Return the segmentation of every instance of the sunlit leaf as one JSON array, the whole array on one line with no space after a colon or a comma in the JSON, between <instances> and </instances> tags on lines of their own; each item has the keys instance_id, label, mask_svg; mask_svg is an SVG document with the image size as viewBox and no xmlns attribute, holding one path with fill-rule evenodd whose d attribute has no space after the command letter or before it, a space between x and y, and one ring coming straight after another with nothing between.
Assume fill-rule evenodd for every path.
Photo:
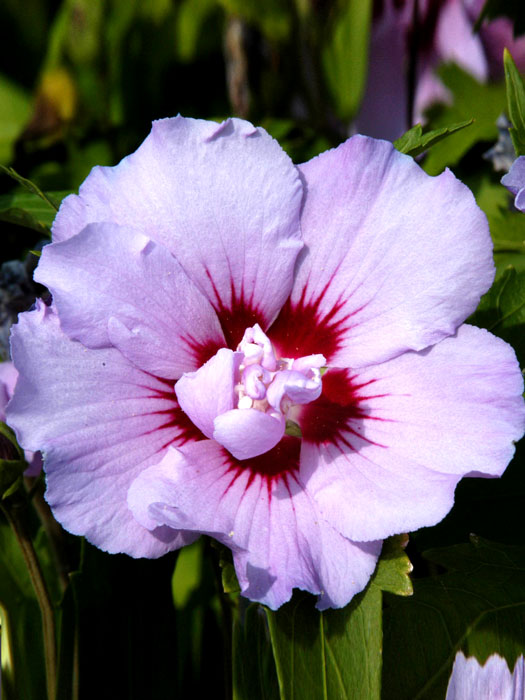
<instances>
[{"instance_id":1,"label":"sunlit leaf","mask_svg":"<svg viewBox=\"0 0 525 700\"><path fill-rule=\"evenodd\" d=\"M417 124L394 142L394 146L401 152L409 155L415 157L419 155L452 134L472 125L473 119L437 129L432 130L423 134L423 132L421 124Z\"/></svg>"},{"instance_id":2,"label":"sunlit leaf","mask_svg":"<svg viewBox=\"0 0 525 700\"><path fill-rule=\"evenodd\" d=\"M384 542L378 566L371 585L378 587L382 591L404 596L412 595L413 590L412 586L412 582L409 575L412 571L413 567L408 557L405 552L405 548L408 542L408 535L399 535L390 538Z\"/></svg>"},{"instance_id":3,"label":"sunlit leaf","mask_svg":"<svg viewBox=\"0 0 525 700\"><path fill-rule=\"evenodd\" d=\"M172 590L173 600L176 608L183 608L188 602L193 593L197 590L201 582L203 561L202 563L204 540L201 538L194 543L181 549L178 554L177 560L172 579Z\"/></svg>"}]
</instances>

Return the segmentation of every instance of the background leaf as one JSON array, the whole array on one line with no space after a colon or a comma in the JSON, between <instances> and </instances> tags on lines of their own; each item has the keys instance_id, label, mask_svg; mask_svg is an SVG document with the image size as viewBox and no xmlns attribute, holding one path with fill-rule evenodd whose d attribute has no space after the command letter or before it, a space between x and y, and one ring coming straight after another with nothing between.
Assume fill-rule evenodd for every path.
<instances>
[{"instance_id":1,"label":"background leaf","mask_svg":"<svg viewBox=\"0 0 525 700\"><path fill-rule=\"evenodd\" d=\"M523 81L509 52L506 48L504 51L504 62L507 96L507 105L508 113L512 126L509 130L510 134L517 156L525 155L525 90Z\"/></svg>"},{"instance_id":2,"label":"background leaf","mask_svg":"<svg viewBox=\"0 0 525 700\"><path fill-rule=\"evenodd\" d=\"M365 86L368 55L368 40L372 9L372 0L348 0L334 4L334 14L329 24L322 55L326 84L333 97L336 112L339 118L348 121L356 115Z\"/></svg>"},{"instance_id":3,"label":"background leaf","mask_svg":"<svg viewBox=\"0 0 525 700\"><path fill-rule=\"evenodd\" d=\"M16 140L22 131L30 115L31 98L25 90L10 80L4 75L0 74L0 163L5 164L9 163L12 158L14 145Z\"/></svg>"},{"instance_id":4,"label":"background leaf","mask_svg":"<svg viewBox=\"0 0 525 700\"><path fill-rule=\"evenodd\" d=\"M513 267L509 267L494 284L487 294L483 297L477 310L469 319L471 323L486 328L513 345L522 366L525 364L525 271L517 272Z\"/></svg>"},{"instance_id":5,"label":"background leaf","mask_svg":"<svg viewBox=\"0 0 525 700\"><path fill-rule=\"evenodd\" d=\"M447 573L414 581L414 596L407 600L386 595L384 634L383 700L443 700L455 653L461 648L466 655L475 655L482 663L492 652L504 656L512 667L518 655L525 652L525 548L494 543L472 537L471 543L425 552L426 556L436 569L443 567L450 569Z\"/></svg>"}]
</instances>

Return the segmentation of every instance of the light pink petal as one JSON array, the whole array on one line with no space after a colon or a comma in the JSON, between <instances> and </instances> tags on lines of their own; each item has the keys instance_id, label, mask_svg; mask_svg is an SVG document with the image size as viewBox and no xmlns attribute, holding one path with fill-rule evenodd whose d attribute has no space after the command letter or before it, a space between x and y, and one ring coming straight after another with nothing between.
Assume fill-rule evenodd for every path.
<instances>
[{"instance_id":1,"label":"light pink petal","mask_svg":"<svg viewBox=\"0 0 525 700\"><path fill-rule=\"evenodd\" d=\"M523 655L518 658L511 674L505 659L496 654L491 655L482 666L475 657L466 658L461 651L456 656L452 672L447 689L446 700L522 700L525 696L525 676Z\"/></svg>"},{"instance_id":2,"label":"light pink petal","mask_svg":"<svg viewBox=\"0 0 525 700\"><path fill-rule=\"evenodd\" d=\"M427 176L412 159L396 151L391 144L356 135L334 150L326 152L300 167L306 182L307 194L302 216L303 236L307 247L301 257L291 298L269 333L281 355L294 356L322 352L331 366L358 367L384 361L409 349L420 350L454 333L456 328L477 306L481 295L489 288L494 276L491 241L486 218L476 204L470 191L448 171L437 177Z\"/></svg>"},{"instance_id":3,"label":"light pink petal","mask_svg":"<svg viewBox=\"0 0 525 700\"><path fill-rule=\"evenodd\" d=\"M162 525L210 534L233 550L236 571L243 595L275 609L291 598L292 588L300 588L319 595L318 608L341 607L365 586L374 570L381 546L380 542L354 543L344 538L321 518L314 501L296 476L289 475L271 482L263 475L254 471L250 463L236 462L214 441L202 441L179 450L171 449L160 464L143 473L130 487L129 504L138 520L146 527L158 527Z\"/></svg>"},{"instance_id":4,"label":"light pink petal","mask_svg":"<svg viewBox=\"0 0 525 700\"><path fill-rule=\"evenodd\" d=\"M442 63L455 63L475 77L478 81L483 82L488 79L488 64L479 34L474 32L473 25L464 3L456 0L448 1L443 4L439 11L434 37L434 50Z\"/></svg>"},{"instance_id":5,"label":"light pink petal","mask_svg":"<svg viewBox=\"0 0 525 700\"><path fill-rule=\"evenodd\" d=\"M303 434L301 474L326 519L347 537L358 540L376 539L434 524L444 517L453 504L455 486L462 477L473 473L494 477L502 474L514 453L514 444L523 434L525 427L525 409L522 396L523 380L512 347L484 330L465 325L459 329L456 337L448 338L429 350L419 353L406 353L384 364L355 371L328 371L323 378L323 394L318 402L302 407L298 418Z\"/></svg>"},{"instance_id":6,"label":"light pink petal","mask_svg":"<svg viewBox=\"0 0 525 700\"><path fill-rule=\"evenodd\" d=\"M135 230L111 224L97 224L88 226L72 238L45 247L34 278L51 290L60 318L61 327L68 336L91 348L115 346L137 366L158 376L175 379L185 372L197 368L225 342L215 311L209 302L190 280L177 261L168 250Z\"/></svg>"},{"instance_id":7,"label":"light pink petal","mask_svg":"<svg viewBox=\"0 0 525 700\"><path fill-rule=\"evenodd\" d=\"M214 427L214 419L219 415L235 407L235 386L239 379L239 367L243 358L242 353L234 352L226 348L222 348L196 372L185 374L177 383L175 389L178 401L182 409L196 426L209 438L213 437Z\"/></svg>"},{"instance_id":8,"label":"light pink petal","mask_svg":"<svg viewBox=\"0 0 525 700\"><path fill-rule=\"evenodd\" d=\"M217 416L214 422L213 438L239 460L243 460L263 454L274 447L283 437L285 430L285 420L282 415L278 416L271 415L252 408L246 409L234 409Z\"/></svg>"},{"instance_id":9,"label":"light pink petal","mask_svg":"<svg viewBox=\"0 0 525 700\"><path fill-rule=\"evenodd\" d=\"M198 439L197 431L180 411L171 385L131 366L115 348L90 350L71 340L60 330L58 319L54 311L39 302L36 310L22 314L12 332L12 355L20 374L14 396L8 408L8 422L15 431L22 446L33 451L41 449L44 454L47 477L46 497L56 518L72 533L85 536L95 545L110 552L124 552L133 556L155 557L192 541L193 536L163 528L150 532L139 525L128 510L126 501L128 486L145 468L159 461L170 444L182 444L187 440Z\"/></svg>"},{"instance_id":10,"label":"light pink petal","mask_svg":"<svg viewBox=\"0 0 525 700\"><path fill-rule=\"evenodd\" d=\"M65 198L53 226L54 241L63 241L83 229L88 223L106 221L136 228L151 239L162 244L175 255L189 276L206 295L218 312L230 347L235 348L247 327L259 322L264 327L274 318L290 292L296 256L301 248L299 218L303 192L298 173L288 156L264 130L238 119L227 120L221 124L179 117L154 122L151 133L138 150L113 168L95 168L80 189L80 194Z\"/></svg>"},{"instance_id":11,"label":"light pink petal","mask_svg":"<svg viewBox=\"0 0 525 700\"><path fill-rule=\"evenodd\" d=\"M501 183L506 187L507 187L512 194L516 195L515 202L515 207L525 212L525 156L519 156L514 162L509 172L501 178Z\"/></svg>"}]
</instances>

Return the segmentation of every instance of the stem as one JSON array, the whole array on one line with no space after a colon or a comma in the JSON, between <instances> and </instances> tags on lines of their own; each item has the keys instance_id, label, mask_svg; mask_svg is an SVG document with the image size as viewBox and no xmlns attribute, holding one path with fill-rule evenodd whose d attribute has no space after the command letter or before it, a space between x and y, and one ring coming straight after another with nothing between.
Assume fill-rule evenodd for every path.
<instances>
[{"instance_id":1,"label":"stem","mask_svg":"<svg viewBox=\"0 0 525 700\"><path fill-rule=\"evenodd\" d=\"M8 506L4 501L1 507L17 539L34 588L41 612L44 646L48 700L55 700L56 692L56 678L57 666L55 636L55 623L54 610L34 547L21 512L21 506L15 505Z\"/></svg>"}]
</instances>

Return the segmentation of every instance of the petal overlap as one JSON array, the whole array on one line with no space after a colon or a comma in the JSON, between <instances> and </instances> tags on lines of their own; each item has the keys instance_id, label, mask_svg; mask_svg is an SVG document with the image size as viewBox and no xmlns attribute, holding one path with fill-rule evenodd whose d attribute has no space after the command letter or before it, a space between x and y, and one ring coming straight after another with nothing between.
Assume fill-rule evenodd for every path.
<instances>
[{"instance_id":1,"label":"petal overlap","mask_svg":"<svg viewBox=\"0 0 525 700\"><path fill-rule=\"evenodd\" d=\"M174 379L189 371L195 370L225 342L216 313L210 303L195 286L168 250L135 230L109 223L89 225L74 237L45 247L34 279L50 288L60 319L61 327L70 338L81 341L87 348L115 347L140 368L157 376Z\"/></svg>"},{"instance_id":2,"label":"petal overlap","mask_svg":"<svg viewBox=\"0 0 525 700\"><path fill-rule=\"evenodd\" d=\"M126 158L115 168L95 168L80 189L80 193L64 200L53 226L54 241L62 241L77 233L90 223L110 221L135 228L173 253L189 276L220 313L227 339L233 345L239 343L246 327L258 322L265 327L275 317L290 293L296 256L302 246L299 221L303 192L298 172L282 149L265 131L239 119L228 120L220 124L178 117L154 122L151 134L136 152Z\"/></svg>"}]
</instances>

